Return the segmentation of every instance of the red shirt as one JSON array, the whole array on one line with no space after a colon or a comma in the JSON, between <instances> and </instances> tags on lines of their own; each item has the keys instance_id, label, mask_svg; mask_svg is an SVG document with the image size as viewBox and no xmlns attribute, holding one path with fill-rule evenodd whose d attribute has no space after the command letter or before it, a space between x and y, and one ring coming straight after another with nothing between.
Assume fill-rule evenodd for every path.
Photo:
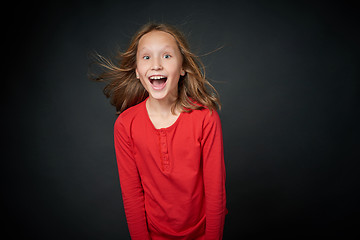
<instances>
[{"instance_id":1,"label":"red shirt","mask_svg":"<svg viewBox=\"0 0 360 240\"><path fill-rule=\"evenodd\" d=\"M156 129L149 118L146 108L146 100L122 112L114 124L114 133L115 147L123 201L130 235L133 240L156 239L222 239L226 208L225 179L225 168L224 164L222 134L220 119L216 110L211 113L208 109L194 110L190 113L182 112L174 124L167 128Z\"/></svg>"}]
</instances>

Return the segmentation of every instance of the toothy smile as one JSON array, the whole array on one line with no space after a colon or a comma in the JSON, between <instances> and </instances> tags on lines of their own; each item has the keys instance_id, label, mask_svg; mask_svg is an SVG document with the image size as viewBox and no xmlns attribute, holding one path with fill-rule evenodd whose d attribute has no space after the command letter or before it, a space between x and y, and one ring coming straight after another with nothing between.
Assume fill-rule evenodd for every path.
<instances>
[{"instance_id":1,"label":"toothy smile","mask_svg":"<svg viewBox=\"0 0 360 240\"><path fill-rule=\"evenodd\" d=\"M149 77L149 80L152 86L155 90L161 90L165 86L167 79L167 77L163 75L153 75Z\"/></svg>"}]
</instances>

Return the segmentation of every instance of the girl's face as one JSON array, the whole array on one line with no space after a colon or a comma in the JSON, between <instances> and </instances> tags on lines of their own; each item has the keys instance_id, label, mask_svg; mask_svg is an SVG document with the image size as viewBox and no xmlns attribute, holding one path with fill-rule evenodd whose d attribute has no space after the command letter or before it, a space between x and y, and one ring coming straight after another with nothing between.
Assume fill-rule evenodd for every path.
<instances>
[{"instance_id":1,"label":"girl's face","mask_svg":"<svg viewBox=\"0 0 360 240\"><path fill-rule=\"evenodd\" d=\"M151 31L140 38L136 55L137 61L136 74L144 87L148 92L150 97L159 100L169 100L173 101L177 98L178 88L178 82L181 74L184 77L185 73L182 67L183 59L175 39L171 34L161 31Z\"/></svg>"}]
</instances>

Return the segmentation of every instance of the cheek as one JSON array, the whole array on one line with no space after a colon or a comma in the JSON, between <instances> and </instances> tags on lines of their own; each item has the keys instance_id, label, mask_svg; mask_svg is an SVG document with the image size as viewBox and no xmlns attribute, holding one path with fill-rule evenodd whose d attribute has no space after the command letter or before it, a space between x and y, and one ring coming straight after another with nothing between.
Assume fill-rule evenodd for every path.
<instances>
[{"instance_id":1,"label":"cheek","mask_svg":"<svg viewBox=\"0 0 360 240\"><path fill-rule=\"evenodd\" d=\"M138 64L136 68L136 70L137 74L141 75L143 72L141 65Z\"/></svg>"},{"instance_id":2,"label":"cheek","mask_svg":"<svg viewBox=\"0 0 360 240\"><path fill-rule=\"evenodd\" d=\"M141 75L145 74L146 73L146 69L149 67L144 62L140 61L141 62L136 62L137 67L136 68L137 72Z\"/></svg>"},{"instance_id":3,"label":"cheek","mask_svg":"<svg viewBox=\"0 0 360 240\"><path fill-rule=\"evenodd\" d=\"M146 91L150 90L148 88L148 86L145 82L145 79L144 81L142 77L140 77L140 81L141 85L145 88Z\"/></svg>"},{"instance_id":4,"label":"cheek","mask_svg":"<svg viewBox=\"0 0 360 240\"><path fill-rule=\"evenodd\" d=\"M181 73L182 69L182 65L179 63L175 63L177 64L171 64L173 65L169 66L169 69L171 69L171 71L173 74L177 74L176 75Z\"/></svg>"}]
</instances>

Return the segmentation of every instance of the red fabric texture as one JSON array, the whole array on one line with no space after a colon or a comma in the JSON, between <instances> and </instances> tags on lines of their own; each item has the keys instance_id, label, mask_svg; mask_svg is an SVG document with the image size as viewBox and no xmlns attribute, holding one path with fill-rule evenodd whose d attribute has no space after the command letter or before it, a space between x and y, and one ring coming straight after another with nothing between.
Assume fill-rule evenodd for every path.
<instances>
[{"instance_id":1,"label":"red fabric texture","mask_svg":"<svg viewBox=\"0 0 360 240\"><path fill-rule=\"evenodd\" d=\"M167 128L156 129L149 118L146 108L146 100L122 112L114 124L114 141L124 207L130 235L133 240L159 239L222 239L226 211L225 176L225 170L221 124L218 113L207 109L195 110L189 113L182 112L174 124Z\"/></svg>"}]
</instances>

